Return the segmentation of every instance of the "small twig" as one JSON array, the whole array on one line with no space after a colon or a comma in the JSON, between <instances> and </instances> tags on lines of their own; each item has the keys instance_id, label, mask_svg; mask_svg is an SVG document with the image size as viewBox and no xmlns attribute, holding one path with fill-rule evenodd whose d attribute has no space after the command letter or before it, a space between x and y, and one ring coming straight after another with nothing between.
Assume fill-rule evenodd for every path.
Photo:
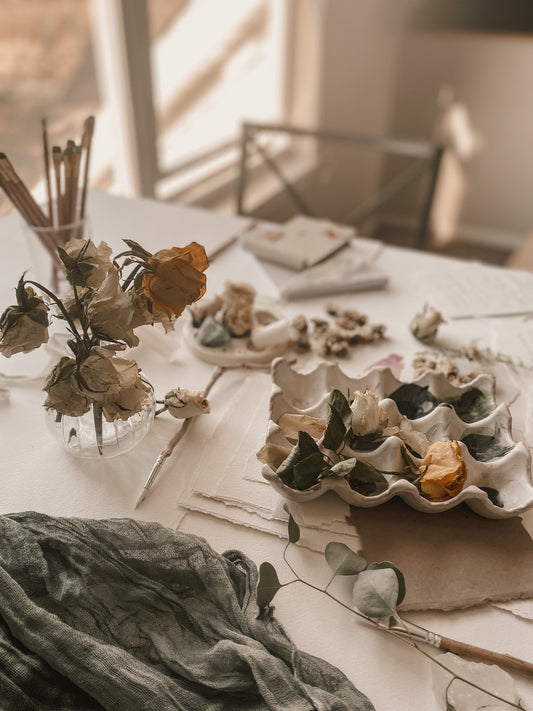
<instances>
[{"instance_id":1,"label":"small twig","mask_svg":"<svg viewBox=\"0 0 533 711\"><path fill-rule=\"evenodd\" d=\"M170 456L177 445L185 435L191 423L196 417L189 417L184 419L180 428L169 441L165 448L161 451L154 464L146 482L138 498L134 508L138 508L146 497L150 489L153 485L166 460ZM214 372L209 382L203 392L203 397L207 397L212 388L217 381L228 368L226 367L218 367Z\"/></svg>"}]
</instances>

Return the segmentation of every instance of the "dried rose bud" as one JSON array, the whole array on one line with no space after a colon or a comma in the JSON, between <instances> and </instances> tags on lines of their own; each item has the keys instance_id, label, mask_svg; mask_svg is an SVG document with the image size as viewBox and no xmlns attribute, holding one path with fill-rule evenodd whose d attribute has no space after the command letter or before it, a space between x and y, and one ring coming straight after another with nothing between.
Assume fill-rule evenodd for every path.
<instances>
[{"instance_id":1,"label":"dried rose bud","mask_svg":"<svg viewBox=\"0 0 533 711\"><path fill-rule=\"evenodd\" d=\"M209 413L210 409L209 402L202 392L191 391L184 388L177 388L168 392L164 398L164 403L169 413L175 418L183 419Z\"/></svg>"},{"instance_id":2,"label":"dried rose bud","mask_svg":"<svg viewBox=\"0 0 533 711\"><path fill-rule=\"evenodd\" d=\"M429 445L426 455L420 465L420 470L423 474L420 484L422 492L432 501L444 501L457 495L464 487L467 477L467 467L461 455L460 443L455 440L433 442Z\"/></svg>"},{"instance_id":3,"label":"dried rose bud","mask_svg":"<svg viewBox=\"0 0 533 711\"><path fill-rule=\"evenodd\" d=\"M439 325L445 322L440 312L433 307L426 304L424 307L423 311L415 316L410 325L410 329L415 338L423 342L431 341L437 334Z\"/></svg>"},{"instance_id":4,"label":"dried rose bud","mask_svg":"<svg viewBox=\"0 0 533 711\"><path fill-rule=\"evenodd\" d=\"M386 412L380 407L378 398L371 390L367 390L363 393L357 390L354 395L354 399L351 405L352 415L352 430L355 436L364 436L379 433L387 423L388 417Z\"/></svg>"}]
</instances>

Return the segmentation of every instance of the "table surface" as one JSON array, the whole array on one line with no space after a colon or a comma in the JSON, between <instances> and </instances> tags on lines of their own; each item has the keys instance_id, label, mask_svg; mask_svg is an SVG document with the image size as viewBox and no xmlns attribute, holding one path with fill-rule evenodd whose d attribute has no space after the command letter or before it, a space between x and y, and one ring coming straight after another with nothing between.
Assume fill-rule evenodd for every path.
<instances>
[{"instance_id":1,"label":"table surface","mask_svg":"<svg viewBox=\"0 0 533 711\"><path fill-rule=\"evenodd\" d=\"M1 360L0 383L10 388L9 402L1 405L3 455L0 462L1 513L34 510L52 515L99 518L124 517L155 521L201 535L218 551L239 548L259 565L265 559L274 564L283 582L293 577L281 558L286 541L277 536L194 511L180 512L178 492L199 454L185 439L170 458L146 501L136 510L134 505L156 457L180 425L169 416L159 417L140 446L118 458L100 462L80 460L63 451L49 435L44 416L42 381L17 381L15 377L39 373L49 365L44 348L31 354ZM411 358L421 347L409 333L408 324L425 300L442 309L444 314L517 310L533 302L533 276L386 246L377 261L390 277L386 289L342 296L342 305L354 307L387 327L387 340L377 345L360 346L340 367L351 376L362 372L366 367L393 352L403 356L408 376ZM323 595L302 585L284 587L274 599L275 613L298 646L337 665L372 700L377 710L420 709L430 711L445 708L433 691L434 664L413 648L375 630ZM196 209L146 200L133 200L92 191L88 205L93 241L105 241L117 252L123 238L134 239L151 251L196 240L210 250L227 238L247 228L248 218L224 216ZM526 620L487 604L460 611L411 613L410 619L443 635L532 661L531 631ZM195 359L185 345L179 328L165 336L161 328L140 330L141 343L132 353L159 396L178 385L199 390L206 386L214 366ZM474 340L526 362L530 349L532 323L513 319L448 321L443 338L452 346ZM278 294L272 273L237 243L219 255L208 268L208 294L220 293L226 280L251 282L262 296L275 299ZM0 242L3 247L0 287L0 309L13 302L13 290L22 271L32 266L33 250L23 238L18 214L0 219ZM290 552L291 560L305 578L319 586L328 576L322 554L300 547ZM281 304L288 315L323 313L324 298ZM516 675L514 683L525 699L533 700L533 684ZM349 592L349 580L339 580L331 590L345 599ZM213 391L211 418L217 418L222 410ZM237 422L246 420L246 412L232 412ZM220 451L220 467L229 453ZM324 545L335 536L324 532Z\"/></svg>"}]
</instances>

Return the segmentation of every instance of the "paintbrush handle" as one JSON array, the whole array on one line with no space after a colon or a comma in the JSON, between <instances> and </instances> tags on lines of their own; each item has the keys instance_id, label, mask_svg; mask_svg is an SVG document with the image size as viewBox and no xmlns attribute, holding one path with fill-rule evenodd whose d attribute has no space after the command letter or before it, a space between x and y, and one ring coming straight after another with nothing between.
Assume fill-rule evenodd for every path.
<instances>
[{"instance_id":1,"label":"paintbrush handle","mask_svg":"<svg viewBox=\"0 0 533 711\"><path fill-rule=\"evenodd\" d=\"M510 669L521 673L533 677L533 664L506 654L502 654L454 640L446 637L441 637L439 649L453 653L461 657L489 664L495 664L503 668Z\"/></svg>"}]
</instances>

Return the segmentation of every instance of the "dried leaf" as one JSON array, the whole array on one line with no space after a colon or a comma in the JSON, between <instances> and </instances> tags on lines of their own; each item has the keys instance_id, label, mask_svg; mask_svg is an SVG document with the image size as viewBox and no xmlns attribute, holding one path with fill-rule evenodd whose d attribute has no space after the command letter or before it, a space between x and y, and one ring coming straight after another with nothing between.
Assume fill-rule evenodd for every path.
<instances>
[{"instance_id":1,"label":"dried leaf","mask_svg":"<svg viewBox=\"0 0 533 711\"><path fill-rule=\"evenodd\" d=\"M331 542L326 546L325 553L325 559L335 575L356 575L365 569L367 565L367 561L344 544L339 542Z\"/></svg>"}]
</instances>

